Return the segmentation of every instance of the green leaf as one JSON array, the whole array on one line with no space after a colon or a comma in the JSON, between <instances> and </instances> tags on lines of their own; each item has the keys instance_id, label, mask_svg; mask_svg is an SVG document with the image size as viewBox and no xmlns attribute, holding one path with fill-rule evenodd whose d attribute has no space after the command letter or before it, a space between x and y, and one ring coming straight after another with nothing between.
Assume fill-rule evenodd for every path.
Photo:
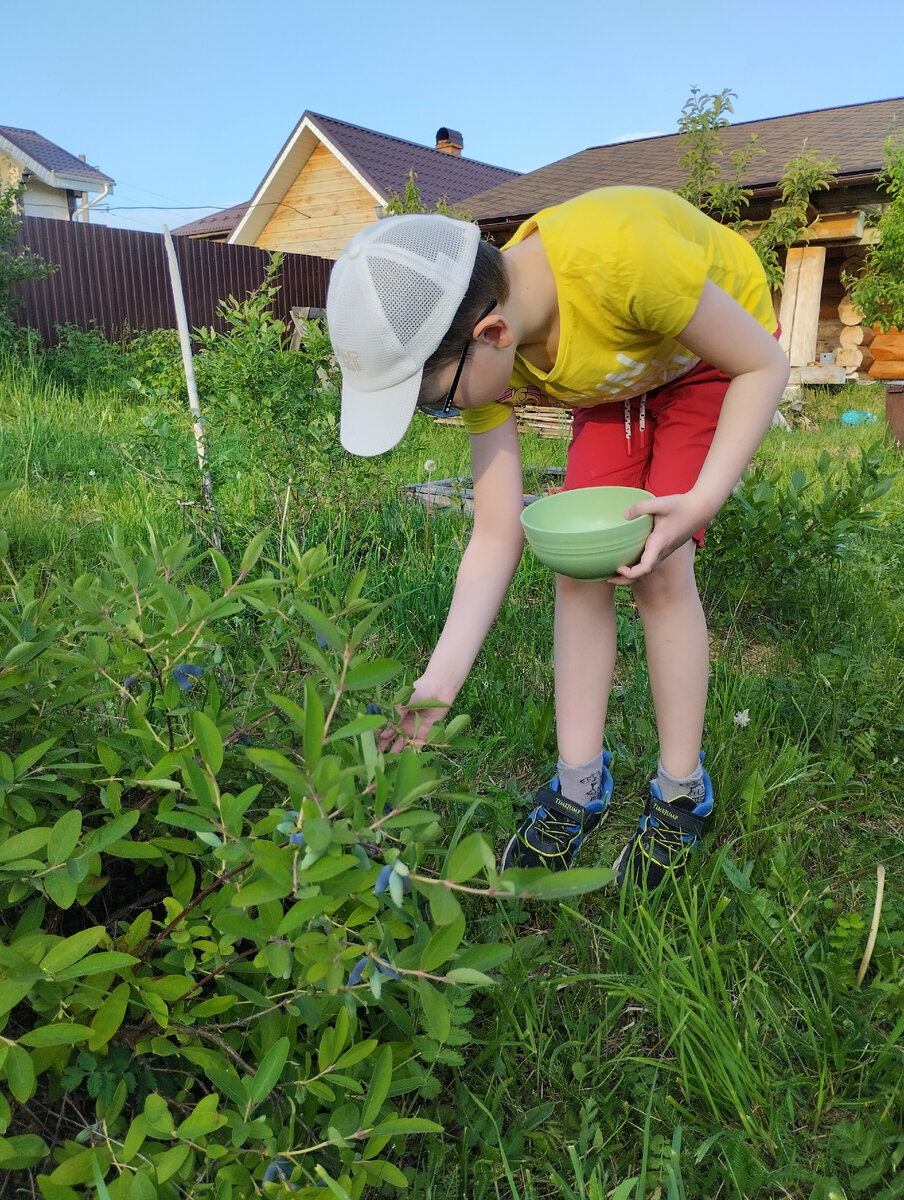
<instances>
[{"instance_id":1,"label":"green leaf","mask_svg":"<svg viewBox=\"0 0 904 1200\"><path fill-rule=\"evenodd\" d=\"M420 996L424 1020L429 1035L442 1044L448 1038L451 1026L451 1018L449 1005L444 996L426 979L420 979L417 986Z\"/></svg>"},{"instance_id":2,"label":"green leaf","mask_svg":"<svg viewBox=\"0 0 904 1200\"><path fill-rule=\"evenodd\" d=\"M315 1164L315 1173L322 1182L322 1184L340 1200L352 1200L350 1194L331 1177L320 1163Z\"/></svg>"},{"instance_id":3,"label":"green leaf","mask_svg":"<svg viewBox=\"0 0 904 1200\"><path fill-rule=\"evenodd\" d=\"M93 1169L93 1177L97 1195L97 1200L111 1200L110 1194L105 1182L104 1176L96 1157L95 1158L92 1165Z\"/></svg>"},{"instance_id":4,"label":"green leaf","mask_svg":"<svg viewBox=\"0 0 904 1200\"><path fill-rule=\"evenodd\" d=\"M22 752L14 761L13 765L15 778L21 778L35 763L39 761L56 742L57 738L50 738L39 743Z\"/></svg>"},{"instance_id":5,"label":"green leaf","mask_svg":"<svg viewBox=\"0 0 904 1200\"><path fill-rule=\"evenodd\" d=\"M81 832L82 820L80 809L74 808L63 814L51 829L47 844L47 863L54 865L62 863L70 856L77 843Z\"/></svg>"},{"instance_id":6,"label":"green leaf","mask_svg":"<svg viewBox=\"0 0 904 1200\"><path fill-rule=\"evenodd\" d=\"M50 1152L45 1142L39 1136L31 1134L20 1134L5 1138L0 1138L0 1170L21 1170L35 1165Z\"/></svg>"},{"instance_id":7,"label":"green leaf","mask_svg":"<svg viewBox=\"0 0 904 1200\"><path fill-rule=\"evenodd\" d=\"M428 896L431 914L434 923L438 925L449 925L456 921L461 915L461 908L457 899L451 891L442 884L430 884Z\"/></svg>"},{"instance_id":8,"label":"green leaf","mask_svg":"<svg viewBox=\"0 0 904 1200\"><path fill-rule=\"evenodd\" d=\"M484 973L473 968L457 967L446 972L446 976L450 981L462 985L487 986L495 986L495 981Z\"/></svg>"},{"instance_id":9,"label":"green leaf","mask_svg":"<svg viewBox=\"0 0 904 1200\"><path fill-rule=\"evenodd\" d=\"M327 740L331 742L350 737L369 734L386 724L386 718L379 715L365 715L356 718L344 726L332 732Z\"/></svg>"},{"instance_id":10,"label":"green leaf","mask_svg":"<svg viewBox=\"0 0 904 1200\"><path fill-rule=\"evenodd\" d=\"M464 936L465 930L465 917L460 911L455 919L447 925L439 928L432 936L420 957L419 966L421 970L431 972L435 970L450 958L458 948Z\"/></svg>"},{"instance_id":11,"label":"green leaf","mask_svg":"<svg viewBox=\"0 0 904 1200\"><path fill-rule=\"evenodd\" d=\"M257 533L248 545L243 555L240 565L240 576L247 575L258 561L262 552L264 545L269 534L269 530L264 529Z\"/></svg>"},{"instance_id":12,"label":"green leaf","mask_svg":"<svg viewBox=\"0 0 904 1200\"><path fill-rule=\"evenodd\" d=\"M151 1092L145 1097L144 1114L149 1126L154 1132L171 1133L175 1127L173 1118L166 1100L155 1092Z\"/></svg>"},{"instance_id":13,"label":"green leaf","mask_svg":"<svg viewBox=\"0 0 904 1200\"><path fill-rule=\"evenodd\" d=\"M312 605L304 603L299 605L299 610L306 620L311 624L315 631L333 650L340 651L344 650L346 643L346 635L332 624L325 615Z\"/></svg>"},{"instance_id":14,"label":"green leaf","mask_svg":"<svg viewBox=\"0 0 904 1200\"><path fill-rule=\"evenodd\" d=\"M37 968L30 968L22 978L8 978L0 979L0 1016L8 1013L26 996L37 981L42 978ZM20 967L18 974L23 974Z\"/></svg>"},{"instance_id":15,"label":"green leaf","mask_svg":"<svg viewBox=\"0 0 904 1200\"><path fill-rule=\"evenodd\" d=\"M216 725L207 715L200 710L196 710L193 714L192 719L193 731L204 763L213 775L217 775L223 765L223 745L222 738Z\"/></svg>"},{"instance_id":16,"label":"green leaf","mask_svg":"<svg viewBox=\"0 0 904 1200\"><path fill-rule=\"evenodd\" d=\"M360 1120L360 1126L365 1129L372 1124L377 1118L388 1093L392 1077L393 1063L392 1046L384 1045L377 1057L368 1086L367 1096Z\"/></svg>"},{"instance_id":17,"label":"green leaf","mask_svg":"<svg viewBox=\"0 0 904 1200\"><path fill-rule=\"evenodd\" d=\"M70 908L75 902L78 892L78 882L69 875L64 867L60 867L44 877L43 883L45 892L57 907L64 910Z\"/></svg>"},{"instance_id":18,"label":"green leaf","mask_svg":"<svg viewBox=\"0 0 904 1200\"><path fill-rule=\"evenodd\" d=\"M36 1047L44 1047L66 1045L74 1045L87 1039L91 1032L89 1027L81 1024L60 1022L55 1024L40 1026L22 1035L19 1039L20 1044Z\"/></svg>"},{"instance_id":19,"label":"green leaf","mask_svg":"<svg viewBox=\"0 0 904 1200\"><path fill-rule=\"evenodd\" d=\"M369 1039L355 1044L338 1059L333 1065L334 1069L339 1070L355 1064L369 1056L380 1043L375 1039Z\"/></svg>"},{"instance_id":20,"label":"green leaf","mask_svg":"<svg viewBox=\"0 0 904 1200\"><path fill-rule=\"evenodd\" d=\"M443 1126L424 1118L411 1118L399 1117L389 1119L374 1127L371 1131L371 1137L388 1136L416 1133L438 1133L443 1132Z\"/></svg>"},{"instance_id":21,"label":"green leaf","mask_svg":"<svg viewBox=\"0 0 904 1200\"><path fill-rule=\"evenodd\" d=\"M231 586L233 581L231 569L227 560L223 554L212 548L209 552L214 564L220 584L224 590L228 590Z\"/></svg>"},{"instance_id":22,"label":"green leaf","mask_svg":"<svg viewBox=\"0 0 904 1200\"><path fill-rule=\"evenodd\" d=\"M353 1163L353 1168L362 1170L369 1180L382 1183L387 1183L399 1188L409 1188L409 1180L397 1166L385 1159L370 1159Z\"/></svg>"},{"instance_id":23,"label":"green leaf","mask_svg":"<svg viewBox=\"0 0 904 1200\"><path fill-rule=\"evenodd\" d=\"M10 1045L7 1050L5 1065L6 1081L13 1096L21 1103L26 1103L34 1094L36 1083L34 1070L31 1058L27 1051L17 1045Z\"/></svg>"},{"instance_id":24,"label":"green leaf","mask_svg":"<svg viewBox=\"0 0 904 1200\"><path fill-rule=\"evenodd\" d=\"M172 1146L155 1160L158 1185L172 1178L183 1165L191 1152L191 1148L186 1144Z\"/></svg>"},{"instance_id":25,"label":"green leaf","mask_svg":"<svg viewBox=\"0 0 904 1200\"><path fill-rule=\"evenodd\" d=\"M55 980L61 981L114 971L136 964L139 960L135 956L117 951L107 951L89 955L65 970L55 972Z\"/></svg>"},{"instance_id":26,"label":"green leaf","mask_svg":"<svg viewBox=\"0 0 904 1200\"><path fill-rule=\"evenodd\" d=\"M59 941L40 960L40 968L50 975L67 968L89 953L105 935L103 926L92 926Z\"/></svg>"},{"instance_id":27,"label":"green leaf","mask_svg":"<svg viewBox=\"0 0 904 1200\"><path fill-rule=\"evenodd\" d=\"M218 1129L227 1119L216 1111L219 1098L216 1093L211 1093L201 1099L194 1109L176 1129L176 1136L188 1140L192 1140Z\"/></svg>"},{"instance_id":28,"label":"green leaf","mask_svg":"<svg viewBox=\"0 0 904 1200\"><path fill-rule=\"evenodd\" d=\"M747 873L743 872L730 858L724 857L721 861L721 865L724 872L736 890L746 894L751 894L755 892L757 888L749 881L749 865Z\"/></svg>"},{"instance_id":29,"label":"green leaf","mask_svg":"<svg viewBox=\"0 0 904 1200\"><path fill-rule=\"evenodd\" d=\"M401 663L394 660L381 659L365 663L350 669L346 674L344 681L344 685L347 690L373 689L395 677L402 669Z\"/></svg>"},{"instance_id":30,"label":"green leaf","mask_svg":"<svg viewBox=\"0 0 904 1200\"><path fill-rule=\"evenodd\" d=\"M611 883L615 877L615 872L610 868L574 868L567 871L551 872L543 868L509 870L499 877L500 884L514 884L513 894L521 899L549 900L577 896L599 889Z\"/></svg>"},{"instance_id":31,"label":"green leaf","mask_svg":"<svg viewBox=\"0 0 904 1200\"><path fill-rule=\"evenodd\" d=\"M130 994L129 984L123 982L107 995L95 1013L91 1023L91 1032L88 1043L89 1050L94 1051L106 1045L120 1027L125 1016Z\"/></svg>"},{"instance_id":32,"label":"green leaf","mask_svg":"<svg viewBox=\"0 0 904 1200\"><path fill-rule=\"evenodd\" d=\"M463 882L471 878L483 868L494 869L494 859L492 851L485 837L481 834L472 834L461 842L450 855L444 867L443 876L455 882Z\"/></svg>"},{"instance_id":33,"label":"green leaf","mask_svg":"<svg viewBox=\"0 0 904 1200\"><path fill-rule=\"evenodd\" d=\"M281 1037L269 1049L260 1063L254 1076L250 1078L250 1099L253 1104L259 1104L270 1094L280 1078L288 1057L290 1046L288 1037Z\"/></svg>"},{"instance_id":34,"label":"green leaf","mask_svg":"<svg viewBox=\"0 0 904 1200\"><path fill-rule=\"evenodd\" d=\"M305 724L303 740L305 762L309 771L313 771L321 758L325 727L325 712L312 679L308 678L305 683Z\"/></svg>"},{"instance_id":35,"label":"green leaf","mask_svg":"<svg viewBox=\"0 0 904 1200\"><path fill-rule=\"evenodd\" d=\"M512 951L511 946L500 943L488 943L470 947L457 957L455 964L456 968L472 968L481 971L491 970L505 962L511 957Z\"/></svg>"},{"instance_id":36,"label":"green leaf","mask_svg":"<svg viewBox=\"0 0 904 1200\"><path fill-rule=\"evenodd\" d=\"M113 843L126 837L138 821L141 814L137 811L130 811L108 822L88 835L82 847L82 853L87 855L100 852Z\"/></svg>"},{"instance_id":37,"label":"green leaf","mask_svg":"<svg viewBox=\"0 0 904 1200\"><path fill-rule=\"evenodd\" d=\"M48 827L30 828L8 838L0 843L0 862L10 862L28 857L47 844L51 831Z\"/></svg>"}]
</instances>

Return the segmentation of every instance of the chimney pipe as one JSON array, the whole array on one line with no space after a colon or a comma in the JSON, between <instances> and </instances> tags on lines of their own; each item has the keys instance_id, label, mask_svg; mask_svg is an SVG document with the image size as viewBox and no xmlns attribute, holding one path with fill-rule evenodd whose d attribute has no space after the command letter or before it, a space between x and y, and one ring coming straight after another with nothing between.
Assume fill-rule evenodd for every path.
<instances>
[{"instance_id":1,"label":"chimney pipe","mask_svg":"<svg viewBox=\"0 0 904 1200\"><path fill-rule=\"evenodd\" d=\"M462 135L459 131L445 127L441 127L436 134L436 142L435 149L452 155L461 156L463 148L463 140Z\"/></svg>"}]
</instances>

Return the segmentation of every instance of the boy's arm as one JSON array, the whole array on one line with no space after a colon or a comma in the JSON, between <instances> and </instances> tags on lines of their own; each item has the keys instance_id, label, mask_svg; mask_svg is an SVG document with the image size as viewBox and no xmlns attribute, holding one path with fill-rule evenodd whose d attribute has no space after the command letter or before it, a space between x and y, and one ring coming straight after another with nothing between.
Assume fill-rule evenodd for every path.
<instances>
[{"instance_id":1,"label":"boy's arm","mask_svg":"<svg viewBox=\"0 0 904 1200\"><path fill-rule=\"evenodd\" d=\"M636 566L620 568L615 578L627 583L648 574L670 553L711 520L738 481L770 425L790 372L787 357L775 338L720 287L707 280L692 318L676 340L703 360L719 368L732 379L724 399L713 441L695 486L686 494L661 497L634 505L625 512L628 519L644 513L654 514L654 526Z\"/></svg>"},{"instance_id":2,"label":"boy's arm","mask_svg":"<svg viewBox=\"0 0 904 1200\"><path fill-rule=\"evenodd\" d=\"M404 736L397 739L395 728L386 729L381 744L401 750L405 740L421 743L433 722L443 719L463 684L491 626L521 558L524 539L520 518L523 505L522 469L516 419L510 415L501 426L485 433L470 436L474 488L474 523L472 536L463 554L447 619L424 674L415 683L411 702L440 701L439 707L415 710L407 707L398 714L397 730Z\"/></svg>"}]
</instances>

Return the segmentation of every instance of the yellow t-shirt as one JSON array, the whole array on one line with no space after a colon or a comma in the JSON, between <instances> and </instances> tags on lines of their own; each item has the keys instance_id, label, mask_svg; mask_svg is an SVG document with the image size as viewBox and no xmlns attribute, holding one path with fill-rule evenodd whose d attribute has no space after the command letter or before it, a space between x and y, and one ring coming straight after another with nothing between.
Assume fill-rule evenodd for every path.
<instances>
[{"instance_id":1,"label":"yellow t-shirt","mask_svg":"<svg viewBox=\"0 0 904 1200\"><path fill-rule=\"evenodd\" d=\"M463 423L470 433L485 432L501 424L514 406L523 403L546 404L569 408L594 406L640 395L688 372L699 360L674 339L694 314L706 279L714 282L772 333L778 327L764 271L753 249L738 233L714 221L672 192L644 187L600 188L538 213L520 226L503 251L537 231L557 283L560 326L558 350L554 368L547 374L516 355L509 391L500 400L462 411Z\"/></svg>"}]
</instances>

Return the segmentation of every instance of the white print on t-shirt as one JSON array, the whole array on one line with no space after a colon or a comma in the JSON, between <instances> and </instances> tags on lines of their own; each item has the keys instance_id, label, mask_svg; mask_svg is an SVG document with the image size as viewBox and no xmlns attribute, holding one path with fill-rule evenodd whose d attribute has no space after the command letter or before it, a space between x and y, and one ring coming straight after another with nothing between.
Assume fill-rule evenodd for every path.
<instances>
[{"instance_id":1,"label":"white print on t-shirt","mask_svg":"<svg viewBox=\"0 0 904 1200\"><path fill-rule=\"evenodd\" d=\"M627 397L640 395L685 374L700 361L698 356L676 353L664 360L655 360L649 363L640 362L623 353L618 353L615 358L627 370L606 374L605 381L594 386L599 399L607 400L617 396Z\"/></svg>"}]
</instances>

